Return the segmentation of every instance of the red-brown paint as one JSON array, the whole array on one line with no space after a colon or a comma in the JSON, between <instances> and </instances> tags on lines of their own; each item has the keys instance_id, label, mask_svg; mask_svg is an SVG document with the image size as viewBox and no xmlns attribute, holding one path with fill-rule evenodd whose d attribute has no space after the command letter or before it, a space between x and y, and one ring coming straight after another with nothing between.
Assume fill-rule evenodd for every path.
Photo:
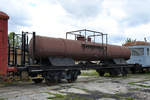
<instances>
[{"instance_id":1,"label":"red-brown paint","mask_svg":"<svg viewBox=\"0 0 150 100\"><path fill-rule=\"evenodd\" d=\"M120 58L129 59L130 55L131 54L129 49L123 46L111 45L107 45L107 52L108 56L106 57L105 55L103 58L103 50L102 50L95 48L83 48L82 45L83 44L85 43L84 41L72 40L63 39L57 38L44 37L40 36L36 36L35 56L35 58L44 58L53 56L58 57L64 57L73 58L75 60L90 60L88 61L97 60L107 59ZM97 46L101 46L103 45L99 43L85 42L87 43L85 44ZM32 56L32 39L30 42L30 52Z\"/></svg>"},{"instance_id":2,"label":"red-brown paint","mask_svg":"<svg viewBox=\"0 0 150 100\"><path fill-rule=\"evenodd\" d=\"M7 74L8 60L8 22L9 16L3 12L0 11L0 75L6 75Z\"/></svg>"}]
</instances>

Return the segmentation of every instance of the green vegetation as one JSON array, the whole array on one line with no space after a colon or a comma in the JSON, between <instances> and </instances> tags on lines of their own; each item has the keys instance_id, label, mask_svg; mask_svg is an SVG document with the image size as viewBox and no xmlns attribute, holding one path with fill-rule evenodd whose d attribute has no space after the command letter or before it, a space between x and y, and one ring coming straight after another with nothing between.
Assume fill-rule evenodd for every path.
<instances>
[{"instance_id":1,"label":"green vegetation","mask_svg":"<svg viewBox=\"0 0 150 100\"><path fill-rule=\"evenodd\" d=\"M137 91L141 89L139 88L133 88L129 89L129 91Z\"/></svg>"},{"instance_id":2,"label":"green vegetation","mask_svg":"<svg viewBox=\"0 0 150 100\"><path fill-rule=\"evenodd\" d=\"M21 38L19 36L15 35L14 40L14 45L16 46L20 46L21 44L20 45L21 41ZM8 36L10 45L13 46L13 37L15 33L14 32L10 32Z\"/></svg>"},{"instance_id":3,"label":"green vegetation","mask_svg":"<svg viewBox=\"0 0 150 100\"><path fill-rule=\"evenodd\" d=\"M140 86L146 88L150 88L150 86L140 84L136 84L134 85Z\"/></svg>"},{"instance_id":4,"label":"green vegetation","mask_svg":"<svg viewBox=\"0 0 150 100\"><path fill-rule=\"evenodd\" d=\"M59 94L55 94L56 98L64 98L64 95Z\"/></svg>"},{"instance_id":5,"label":"green vegetation","mask_svg":"<svg viewBox=\"0 0 150 100\"><path fill-rule=\"evenodd\" d=\"M136 42L136 39L132 40L134 39L129 38L128 37L122 45L124 45L132 42Z\"/></svg>"},{"instance_id":6,"label":"green vegetation","mask_svg":"<svg viewBox=\"0 0 150 100\"><path fill-rule=\"evenodd\" d=\"M127 38L126 43L131 42L135 42L136 40L137 39L134 40L130 38Z\"/></svg>"},{"instance_id":7,"label":"green vegetation","mask_svg":"<svg viewBox=\"0 0 150 100\"><path fill-rule=\"evenodd\" d=\"M82 97L78 95L72 93L67 95L63 98L61 98L61 100L93 100L93 99L86 97ZM55 98L54 100L60 100L59 98Z\"/></svg>"},{"instance_id":8,"label":"green vegetation","mask_svg":"<svg viewBox=\"0 0 150 100\"><path fill-rule=\"evenodd\" d=\"M150 88L150 86L149 86L142 84L135 84L139 82L130 82L127 84L134 85L146 88Z\"/></svg>"},{"instance_id":9,"label":"green vegetation","mask_svg":"<svg viewBox=\"0 0 150 100\"><path fill-rule=\"evenodd\" d=\"M135 85L136 82L130 82L127 84L134 85Z\"/></svg>"},{"instance_id":10,"label":"green vegetation","mask_svg":"<svg viewBox=\"0 0 150 100\"><path fill-rule=\"evenodd\" d=\"M87 92L90 92L88 89L75 87L74 88Z\"/></svg>"},{"instance_id":11,"label":"green vegetation","mask_svg":"<svg viewBox=\"0 0 150 100\"><path fill-rule=\"evenodd\" d=\"M62 98L61 99L65 97L65 95L59 94L57 92L57 94L49 92L46 92L49 94L54 96L55 97L50 97L46 98L49 99L60 98L58 99Z\"/></svg>"},{"instance_id":12,"label":"green vegetation","mask_svg":"<svg viewBox=\"0 0 150 100\"><path fill-rule=\"evenodd\" d=\"M95 71L97 70L90 70L86 71L82 71L81 73L81 76L99 76L99 74Z\"/></svg>"},{"instance_id":13,"label":"green vegetation","mask_svg":"<svg viewBox=\"0 0 150 100\"><path fill-rule=\"evenodd\" d=\"M48 97L47 99L60 100L92 100L86 97L82 97L73 93L70 93L67 95L58 94L57 92L57 94L49 92L45 92L53 96L55 97Z\"/></svg>"},{"instance_id":14,"label":"green vegetation","mask_svg":"<svg viewBox=\"0 0 150 100\"><path fill-rule=\"evenodd\" d=\"M109 77L111 75L109 73L105 73L104 75L105 77Z\"/></svg>"},{"instance_id":15,"label":"green vegetation","mask_svg":"<svg viewBox=\"0 0 150 100\"><path fill-rule=\"evenodd\" d=\"M116 98L122 100L134 100L134 98L132 97L124 97L123 95L123 97L118 94L112 94L114 95L110 94L103 94L103 97L106 98Z\"/></svg>"},{"instance_id":16,"label":"green vegetation","mask_svg":"<svg viewBox=\"0 0 150 100\"><path fill-rule=\"evenodd\" d=\"M5 81L3 80L0 81L0 87L3 87L15 85L21 82L22 81L18 80L13 79L15 80L8 78L9 79Z\"/></svg>"},{"instance_id":17,"label":"green vegetation","mask_svg":"<svg viewBox=\"0 0 150 100\"><path fill-rule=\"evenodd\" d=\"M124 99L126 100L133 100L135 99L131 97L127 97L127 98Z\"/></svg>"},{"instance_id":18,"label":"green vegetation","mask_svg":"<svg viewBox=\"0 0 150 100\"><path fill-rule=\"evenodd\" d=\"M0 82L0 87L3 87L8 86L14 84L13 82L6 82L2 81L4 82ZM0 100L1 100L1 99L0 98Z\"/></svg>"},{"instance_id":19,"label":"green vegetation","mask_svg":"<svg viewBox=\"0 0 150 100\"><path fill-rule=\"evenodd\" d=\"M0 99L1 100L5 100L7 99L1 98Z\"/></svg>"},{"instance_id":20,"label":"green vegetation","mask_svg":"<svg viewBox=\"0 0 150 100\"><path fill-rule=\"evenodd\" d=\"M125 97L119 96L117 93L116 95L115 93L114 98L117 98L121 100L134 100L134 98L132 97ZM113 98L113 95L109 95L109 98Z\"/></svg>"},{"instance_id":21,"label":"green vegetation","mask_svg":"<svg viewBox=\"0 0 150 100\"><path fill-rule=\"evenodd\" d=\"M46 99L59 100L95 100L94 97L95 99L94 95L92 98L90 95L81 95L73 93L69 93L66 95L58 94L47 92L45 92L53 96L55 97L49 97ZM119 94L114 94L100 93L101 95L100 94L98 98L113 98L121 100L135 100L133 97ZM87 91L89 93L94 94L88 90L84 90Z\"/></svg>"}]
</instances>

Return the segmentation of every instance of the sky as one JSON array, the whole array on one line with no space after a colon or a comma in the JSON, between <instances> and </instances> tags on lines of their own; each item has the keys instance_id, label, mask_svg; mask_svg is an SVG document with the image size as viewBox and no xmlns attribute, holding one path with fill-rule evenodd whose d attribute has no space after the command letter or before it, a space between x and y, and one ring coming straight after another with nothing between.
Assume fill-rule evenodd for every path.
<instances>
[{"instance_id":1,"label":"sky","mask_svg":"<svg viewBox=\"0 0 150 100\"><path fill-rule=\"evenodd\" d=\"M82 29L88 29L97 31L102 32L106 34L108 34L108 43L120 45L124 43L127 38L135 39L137 40L144 41L145 36L147 39L147 41L150 41L150 14L149 10L150 8L149 3L150 5L150 0L0 0L0 11L2 11L6 13L10 16L9 23L9 32L12 32L21 33L21 31L26 31L31 32L35 31L38 35L54 37L61 38L65 38L65 33L69 31L72 31Z\"/></svg>"}]
</instances>

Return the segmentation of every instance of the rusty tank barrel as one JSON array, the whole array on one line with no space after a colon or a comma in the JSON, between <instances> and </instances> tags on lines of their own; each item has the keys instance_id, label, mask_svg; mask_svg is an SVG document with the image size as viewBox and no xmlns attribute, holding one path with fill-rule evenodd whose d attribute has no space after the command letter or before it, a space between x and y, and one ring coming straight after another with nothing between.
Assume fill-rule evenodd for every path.
<instances>
[{"instance_id":1,"label":"rusty tank barrel","mask_svg":"<svg viewBox=\"0 0 150 100\"><path fill-rule=\"evenodd\" d=\"M36 59L42 58L55 57L64 57L71 58L75 60L85 60L92 61L97 60L112 59L116 58L114 59L120 58L129 59L131 54L129 49L127 47L114 45L107 45L107 56L104 56L103 47L104 46L100 43L85 42L85 41L72 40L57 38L46 37L40 36L36 36L35 39L35 50L34 55ZM29 50L32 57L33 50L32 41L34 39L31 39L29 46L30 47Z\"/></svg>"}]
</instances>

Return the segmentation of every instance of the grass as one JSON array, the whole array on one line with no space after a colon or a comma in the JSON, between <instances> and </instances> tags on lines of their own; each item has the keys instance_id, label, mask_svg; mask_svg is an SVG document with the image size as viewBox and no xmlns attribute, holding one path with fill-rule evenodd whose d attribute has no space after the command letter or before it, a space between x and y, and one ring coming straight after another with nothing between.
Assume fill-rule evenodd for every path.
<instances>
[{"instance_id":1,"label":"grass","mask_svg":"<svg viewBox=\"0 0 150 100\"><path fill-rule=\"evenodd\" d=\"M72 93L71 93L67 95L57 94L49 92L47 92L48 94L53 95L55 96L53 97L48 97L47 99L60 100L91 100L91 99L79 96Z\"/></svg>"},{"instance_id":2,"label":"grass","mask_svg":"<svg viewBox=\"0 0 150 100\"><path fill-rule=\"evenodd\" d=\"M3 81L5 80L0 80L0 87L5 87L15 85L21 82L31 82L32 80L31 79L25 80L21 80L16 78L14 79L7 78L9 79L7 80Z\"/></svg>"},{"instance_id":3,"label":"grass","mask_svg":"<svg viewBox=\"0 0 150 100\"><path fill-rule=\"evenodd\" d=\"M133 97L129 97L121 96L118 94L103 94L103 98L113 98L119 100L117 99L122 100L134 100L134 98Z\"/></svg>"},{"instance_id":4,"label":"grass","mask_svg":"<svg viewBox=\"0 0 150 100\"><path fill-rule=\"evenodd\" d=\"M139 88L133 88L129 89L129 91L137 91L141 89Z\"/></svg>"},{"instance_id":5,"label":"grass","mask_svg":"<svg viewBox=\"0 0 150 100\"><path fill-rule=\"evenodd\" d=\"M124 97L118 95L118 94L114 94L116 95L110 96L108 97L111 98L114 96L114 97L119 99L122 100L134 100L134 98L132 97Z\"/></svg>"},{"instance_id":6,"label":"grass","mask_svg":"<svg viewBox=\"0 0 150 100\"><path fill-rule=\"evenodd\" d=\"M81 73L81 76L99 76L99 74L95 71L97 70L90 70L86 71L82 71Z\"/></svg>"},{"instance_id":7,"label":"grass","mask_svg":"<svg viewBox=\"0 0 150 100\"><path fill-rule=\"evenodd\" d=\"M127 98L124 99L126 100L133 100L135 99L131 97L127 97Z\"/></svg>"},{"instance_id":8,"label":"grass","mask_svg":"<svg viewBox=\"0 0 150 100\"><path fill-rule=\"evenodd\" d=\"M88 89L75 87L74 88L81 90L85 92L90 92Z\"/></svg>"},{"instance_id":9,"label":"grass","mask_svg":"<svg viewBox=\"0 0 150 100\"><path fill-rule=\"evenodd\" d=\"M150 86L139 84L140 85L136 84L134 85L140 86L146 88L150 88Z\"/></svg>"},{"instance_id":10,"label":"grass","mask_svg":"<svg viewBox=\"0 0 150 100\"><path fill-rule=\"evenodd\" d=\"M128 84L132 85L136 85L137 84L134 84L138 82L129 82Z\"/></svg>"},{"instance_id":11,"label":"grass","mask_svg":"<svg viewBox=\"0 0 150 100\"><path fill-rule=\"evenodd\" d=\"M2 81L4 82L0 82L0 86L4 87L7 86L14 84L14 82L6 82ZM0 98L0 100L1 100L1 99Z\"/></svg>"},{"instance_id":12,"label":"grass","mask_svg":"<svg viewBox=\"0 0 150 100\"><path fill-rule=\"evenodd\" d=\"M1 98L0 99L1 100L5 100L7 99Z\"/></svg>"},{"instance_id":13,"label":"grass","mask_svg":"<svg viewBox=\"0 0 150 100\"><path fill-rule=\"evenodd\" d=\"M105 77L109 77L111 75L109 73L105 73L104 75Z\"/></svg>"},{"instance_id":14,"label":"grass","mask_svg":"<svg viewBox=\"0 0 150 100\"><path fill-rule=\"evenodd\" d=\"M53 95L55 96L53 97L49 97L46 99L53 99L57 98L61 99L65 97L65 95L60 94L56 93L55 95L55 93L47 92L48 94Z\"/></svg>"},{"instance_id":15,"label":"grass","mask_svg":"<svg viewBox=\"0 0 150 100\"><path fill-rule=\"evenodd\" d=\"M145 85L141 84L135 84L139 82L130 82L127 84L134 85L146 88L150 88L150 86Z\"/></svg>"},{"instance_id":16,"label":"grass","mask_svg":"<svg viewBox=\"0 0 150 100\"><path fill-rule=\"evenodd\" d=\"M56 97L49 97L46 99L59 100L95 100L95 98L94 96L86 95L81 95L73 93L69 93L66 95L58 94L47 92L45 92L51 95L54 95ZM95 97L98 98L112 98L122 100L135 100L133 97L124 95L117 94L113 94L102 93L102 94L98 96L100 97ZM90 91L89 90L85 90L83 91L88 91L90 94ZM92 93L91 91L91 94L92 95L95 95L93 94Z\"/></svg>"},{"instance_id":17,"label":"grass","mask_svg":"<svg viewBox=\"0 0 150 100\"><path fill-rule=\"evenodd\" d=\"M54 93L55 97L50 97L46 98L48 99L60 98L58 99L63 98L66 96L59 94L55 94Z\"/></svg>"},{"instance_id":18,"label":"grass","mask_svg":"<svg viewBox=\"0 0 150 100\"><path fill-rule=\"evenodd\" d=\"M15 85L19 83L20 82L22 81L15 81L17 80L11 81L13 80L8 80L6 81L0 81L0 87L5 87Z\"/></svg>"},{"instance_id":19,"label":"grass","mask_svg":"<svg viewBox=\"0 0 150 100\"><path fill-rule=\"evenodd\" d=\"M60 99L63 100L94 100L86 97L82 97L72 93L71 93L67 95L63 98ZM56 98L53 100L61 100L57 98Z\"/></svg>"}]
</instances>

